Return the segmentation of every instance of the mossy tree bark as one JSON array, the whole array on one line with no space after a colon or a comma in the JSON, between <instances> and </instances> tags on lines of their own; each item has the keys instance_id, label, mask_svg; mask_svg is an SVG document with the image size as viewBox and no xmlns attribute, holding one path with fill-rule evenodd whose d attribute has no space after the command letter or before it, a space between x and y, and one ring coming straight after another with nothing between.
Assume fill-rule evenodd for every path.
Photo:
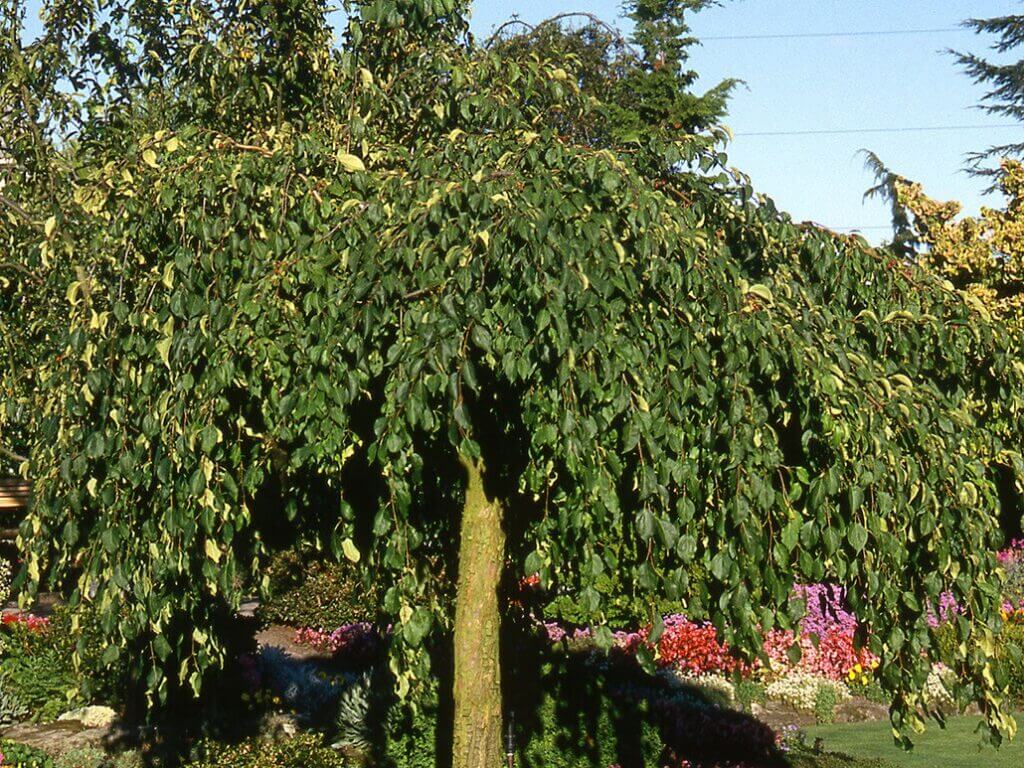
<instances>
[{"instance_id":1,"label":"mossy tree bark","mask_svg":"<svg viewBox=\"0 0 1024 768\"><path fill-rule=\"evenodd\" d=\"M500 501L487 496L483 483L484 467L482 462L461 458L468 475L462 516L454 636L454 689L453 768L498 768L502 763L502 711L500 653L500 622L499 588L504 560L503 508Z\"/></svg>"}]
</instances>

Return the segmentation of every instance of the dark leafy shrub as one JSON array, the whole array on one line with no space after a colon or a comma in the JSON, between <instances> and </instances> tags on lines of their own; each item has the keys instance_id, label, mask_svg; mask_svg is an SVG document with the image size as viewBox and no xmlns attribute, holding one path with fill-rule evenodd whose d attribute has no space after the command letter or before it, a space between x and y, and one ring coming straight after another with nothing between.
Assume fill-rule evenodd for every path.
<instances>
[{"instance_id":1,"label":"dark leafy shrub","mask_svg":"<svg viewBox=\"0 0 1024 768\"><path fill-rule=\"evenodd\" d=\"M137 751L131 751L114 754L109 754L105 750L94 747L84 747L64 752L54 758L54 768L143 768L145 764L142 754Z\"/></svg>"},{"instance_id":2,"label":"dark leafy shrub","mask_svg":"<svg viewBox=\"0 0 1024 768\"><path fill-rule=\"evenodd\" d=\"M81 701L78 695L79 678L74 669L72 657L73 639L69 629L52 620L42 624L14 622L3 625L4 656L0 663L0 688L26 708L31 719L38 721L53 720L72 705Z\"/></svg>"},{"instance_id":3,"label":"dark leafy shrub","mask_svg":"<svg viewBox=\"0 0 1024 768\"><path fill-rule=\"evenodd\" d=\"M1003 587L1003 600L1015 608L1024 606L1024 554L1016 554L1016 556L1006 559L1004 566L1007 577ZM1024 552L1020 547L1017 552Z\"/></svg>"},{"instance_id":4,"label":"dark leafy shrub","mask_svg":"<svg viewBox=\"0 0 1024 768\"><path fill-rule=\"evenodd\" d=\"M375 620L380 599L375 589L360 578L354 566L347 561L337 562L312 559L298 550L289 550L276 555L269 568L270 596L260 608L260 619L265 624L281 624L298 627L311 627L330 630L342 625Z\"/></svg>"},{"instance_id":5,"label":"dark leafy shrub","mask_svg":"<svg viewBox=\"0 0 1024 768\"><path fill-rule=\"evenodd\" d=\"M523 745L521 765L525 768L581 768L586 765L601 768L615 764L627 768L658 764L662 749L661 738L645 701L620 702L600 690L601 685L581 686L578 696L572 694L567 687L559 686L559 692L542 697L538 710L530 715L540 726L528 734ZM581 700L589 693L597 695L589 701Z\"/></svg>"},{"instance_id":6,"label":"dark leafy shrub","mask_svg":"<svg viewBox=\"0 0 1024 768\"><path fill-rule=\"evenodd\" d=\"M659 600L653 603L648 599L639 598L630 594L618 576L611 572L597 578L594 587L601 596L607 621L613 627L637 627L649 624L655 613L662 615L676 613L680 607L680 601ZM588 626L592 618L575 594L560 594L549 599L543 608L543 613L546 618L572 625ZM694 603L691 599L689 604L693 610ZM696 614L700 611L690 611Z\"/></svg>"},{"instance_id":7,"label":"dark leafy shrub","mask_svg":"<svg viewBox=\"0 0 1024 768\"><path fill-rule=\"evenodd\" d=\"M9 725L27 719L29 712L28 708L20 698L11 690L0 681L0 725Z\"/></svg>"},{"instance_id":8,"label":"dark leafy shrub","mask_svg":"<svg viewBox=\"0 0 1024 768\"><path fill-rule=\"evenodd\" d=\"M1008 676L1009 690L1010 696L1018 703L1024 703L1024 654L1024 624L1018 623L1007 623L1004 627L1000 637L1000 655Z\"/></svg>"},{"instance_id":9,"label":"dark leafy shrub","mask_svg":"<svg viewBox=\"0 0 1024 768\"><path fill-rule=\"evenodd\" d=\"M753 680L742 680L735 685L735 695L736 701L742 711L746 712L750 712L753 704L764 704L766 700L766 689L763 683Z\"/></svg>"},{"instance_id":10,"label":"dark leafy shrub","mask_svg":"<svg viewBox=\"0 0 1024 768\"><path fill-rule=\"evenodd\" d=\"M387 711L380 745L375 751L379 756L375 763L384 768L437 768L438 737L440 712L438 686L436 682L423 695L415 708L408 707L395 703Z\"/></svg>"},{"instance_id":11,"label":"dark leafy shrub","mask_svg":"<svg viewBox=\"0 0 1024 768\"><path fill-rule=\"evenodd\" d=\"M819 686L815 695L814 706L814 713L816 721L820 724L829 724L835 721L835 710L838 703L838 696L835 687L827 685Z\"/></svg>"},{"instance_id":12,"label":"dark leafy shrub","mask_svg":"<svg viewBox=\"0 0 1024 768\"><path fill-rule=\"evenodd\" d=\"M346 764L343 757L326 745L321 736L307 733L277 742L253 738L235 743L229 743L208 740L200 743L194 750L195 755L187 768L343 768Z\"/></svg>"},{"instance_id":13,"label":"dark leafy shrub","mask_svg":"<svg viewBox=\"0 0 1024 768\"><path fill-rule=\"evenodd\" d=\"M786 765L790 768L898 768L894 763L878 758L860 758L840 753L824 752L815 752L809 747L802 747L795 750L788 755Z\"/></svg>"},{"instance_id":14,"label":"dark leafy shrub","mask_svg":"<svg viewBox=\"0 0 1024 768\"><path fill-rule=\"evenodd\" d=\"M56 768L53 759L44 752L35 748L6 740L0 740L0 753L4 754L0 765L12 768Z\"/></svg>"}]
</instances>

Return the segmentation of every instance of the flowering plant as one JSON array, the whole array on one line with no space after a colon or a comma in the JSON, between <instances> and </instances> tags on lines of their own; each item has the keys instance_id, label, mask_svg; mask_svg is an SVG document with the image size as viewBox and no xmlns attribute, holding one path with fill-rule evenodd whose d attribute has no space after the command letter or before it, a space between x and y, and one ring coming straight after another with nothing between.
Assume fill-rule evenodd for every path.
<instances>
[{"instance_id":1,"label":"flowering plant","mask_svg":"<svg viewBox=\"0 0 1024 768\"><path fill-rule=\"evenodd\" d=\"M295 640L297 644L309 646L336 656L345 656L347 660L355 661L364 660L371 656L380 648L381 636L372 624L365 622L358 622L341 626L330 632L311 628L302 628L296 631Z\"/></svg>"},{"instance_id":2,"label":"flowering plant","mask_svg":"<svg viewBox=\"0 0 1024 768\"><path fill-rule=\"evenodd\" d=\"M0 620L5 627L11 625L24 627L31 631L41 631L48 627L50 623L50 618L20 612L14 612L4 613Z\"/></svg>"},{"instance_id":3,"label":"flowering plant","mask_svg":"<svg viewBox=\"0 0 1024 768\"><path fill-rule=\"evenodd\" d=\"M766 686L766 694L769 699L782 702L800 711L814 712L820 689L827 688L833 690L836 703L849 700L851 696L849 689L843 683L818 675L801 670L793 670Z\"/></svg>"},{"instance_id":4,"label":"flowering plant","mask_svg":"<svg viewBox=\"0 0 1024 768\"><path fill-rule=\"evenodd\" d=\"M726 644L719 642L715 627L709 623L693 622L684 616L677 614L664 618L664 631L658 641L658 647L660 663L673 666L682 671L698 675L715 672L723 672L728 673L736 669L739 663L731 654Z\"/></svg>"}]
</instances>

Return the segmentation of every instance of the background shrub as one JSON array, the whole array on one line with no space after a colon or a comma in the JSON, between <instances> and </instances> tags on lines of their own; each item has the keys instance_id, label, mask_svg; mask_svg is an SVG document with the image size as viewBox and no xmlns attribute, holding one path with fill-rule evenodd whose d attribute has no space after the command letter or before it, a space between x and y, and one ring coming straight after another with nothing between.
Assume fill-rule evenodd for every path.
<instances>
[{"instance_id":1,"label":"background shrub","mask_svg":"<svg viewBox=\"0 0 1024 768\"><path fill-rule=\"evenodd\" d=\"M1000 637L1000 656L1008 676L1009 690L1010 696L1019 704L1024 702L1024 656L1021 655L1024 650L1024 624L1018 623L1006 623Z\"/></svg>"},{"instance_id":2,"label":"background shrub","mask_svg":"<svg viewBox=\"0 0 1024 768\"><path fill-rule=\"evenodd\" d=\"M276 554L268 568L270 595L260 608L260 619L264 625L281 624L297 627L311 627L330 630L345 624L374 620L377 616L380 599L375 588L362 580L353 565L347 561L337 562L314 559L297 548Z\"/></svg>"},{"instance_id":3,"label":"background shrub","mask_svg":"<svg viewBox=\"0 0 1024 768\"><path fill-rule=\"evenodd\" d=\"M1024 556L1019 556L1005 565L1007 576L1006 582L1004 583L1002 593L1004 602L1008 603L1015 608L1020 607L1024 607Z\"/></svg>"},{"instance_id":4,"label":"background shrub","mask_svg":"<svg viewBox=\"0 0 1024 768\"><path fill-rule=\"evenodd\" d=\"M601 596L607 623L613 627L639 627L649 625L655 613L663 615L676 613L680 607L681 601L655 600L632 595L616 573L605 573L597 578L594 587ZM572 625L589 626L593 618L581 604L578 595L571 593L553 595L542 608L544 618ZM698 596L688 597L688 604L692 615L700 615Z\"/></svg>"},{"instance_id":5,"label":"background shrub","mask_svg":"<svg viewBox=\"0 0 1024 768\"><path fill-rule=\"evenodd\" d=\"M746 679L748 680L741 680L735 687L735 691L736 701L741 710L745 712L750 712L754 703L762 705L767 701L765 688L764 684L755 680Z\"/></svg>"},{"instance_id":6,"label":"background shrub","mask_svg":"<svg viewBox=\"0 0 1024 768\"><path fill-rule=\"evenodd\" d=\"M195 756L187 768L344 768L344 758L328 747L320 735L306 733L278 742L254 738L234 743L205 740L194 749Z\"/></svg>"},{"instance_id":7,"label":"background shrub","mask_svg":"<svg viewBox=\"0 0 1024 768\"><path fill-rule=\"evenodd\" d=\"M71 703L78 700L79 679L74 669L72 658L73 639L68 629L53 621L48 626L32 629L25 625L16 623L3 626L3 657L0 661L0 690L26 709L32 720L49 722L68 709Z\"/></svg>"},{"instance_id":8,"label":"background shrub","mask_svg":"<svg viewBox=\"0 0 1024 768\"><path fill-rule=\"evenodd\" d=\"M6 740L0 740L0 751L3 755L2 765L12 768L56 768L54 761L44 752L35 748Z\"/></svg>"},{"instance_id":9,"label":"background shrub","mask_svg":"<svg viewBox=\"0 0 1024 768\"><path fill-rule=\"evenodd\" d=\"M55 768L144 768L145 763L141 754L136 751L132 751L115 754L109 754L101 749L93 747L83 747L83 748L71 750L53 758Z\"/></svg>"}]
</instances>

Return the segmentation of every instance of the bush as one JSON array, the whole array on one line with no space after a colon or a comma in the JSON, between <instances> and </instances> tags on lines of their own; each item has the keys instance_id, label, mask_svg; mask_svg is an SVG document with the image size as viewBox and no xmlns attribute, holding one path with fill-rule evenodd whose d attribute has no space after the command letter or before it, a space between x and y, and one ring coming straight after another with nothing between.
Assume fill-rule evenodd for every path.
<instances>
[{"instance_id":1,"label":"bush","mask_svg":"<svg viewBox=\"0 0 1024 768\"><path fill-rule=\"evenodd\" d=\"M13 571L11 564L6 558L0 556L0 609L7 603L11 596L12 579Z\"/></svg>"},{"instance_id":2,"label":"bush","mask_svg":"<svg viewBox=\"0 0 1024 768\"><path fill-rule=\"evenodd\" d=\"M436 681L414 710L396 703L388 710L383 731L383 744L379 751L382 757L373 763L383 768L434 768L438 765L437 752L437 735L440 710Z\"/></svg>"},{"instance_id":3,"label":"bush","mask_svg":"<svg viewBox=\"0 0 1024 768\"><path fill-rule=\"evenodd\" d=\"M260 608L260 618L265 625L282 624L297 627L310 627L330 630L345 624L375 620L378 611L379 597L374 587L366 585L352 564L347 561L335 562L311 559L299 550L289 550L276 555L267 571L270 578L270 596Z\"/></svg>"},{"instance_id":4,"label":"bush","mask_svg":"<svg viewBox=\"0 0 1024 768\"><path fill-rule=\"evenodd\" d=\"M283 741L277 742L254 738L234 743L228 743L209 740L200 743L194 750L195 755L187 768L344 768L346 762L338 753L326 746L321 736L313 734L301 734Z\"/></svg>"},{"instance_id":5,"label":"bush","mask_svg":"<svg viewBox=\"0 0 1024 768\"><path fill-rule=\"evenodd\" d=\"M4 657L0 662L0 688L6 696L25 708L32 719L38 721L53 720L68 708L79 687L71 656L71 639L68 633L50 624L34 629L25 624L13 623L5 625Z\"/></svg>"},{"instance_id":6,"label":"bush","mask_svg":"<svg viewBox=\"0 0 1024 768\"><path fill-rule=\"evenodd\" d=\"M108 754L104 750L93 747L84 747L66 752L54 758L54 768L143 768L144 764L143 757L139 752L133 751L112 755Z\"/></svg>"},{"instance_id":7,"label":"bush","mask_svg":"<svg viewBox=\"0 0 1024 768\"><path fill-rule=\"evenodd\" d=\"M26 707L34 721L51 721L69 708L69 694L74 695L78 688L76 679L69 663L51 648L37 655L7 658L0 662L0 686L7 690Z\"/></svg>"},{"instance_id":8,"label":"bush","mask_svg":"<svg viewBox=\"0 0 1024 768\"><path fill-rule=\"evenodd\" d=\"M1024 624L1018 623L1009 623L1004 625L1000 638L1000 656L1008 676L1009 694L1018 703L1024 702L1024 656L1020 655L1024 652ZM1016 645L1016 650L1012 647Z\"/></svg>"},{"instance_id":9,"label":"bush","mask_svg":"<svg viewBox=\"0 0 1024 768\"><path fill-rule=\"evenodd\" d=\"M814 701L814 715L817 723L822 724L829 724L834 722L836 705L839 703L839 696L835 687L823 685L817 688Z\"/></svg>"},{"instance_id":10,"label":"bush","mask_svg":"<svg viewBox=\"0 0 1024 768\"><path fill-rule=\"evenodd\" d=\"M70 610L62 605L56 609L50 618L40 622L34 619L3 624L3 652L0 661L0 722L11 720L10 712L28 709L27 714L37 721L52 720L72 706L98 700L116 707L123 700L127 686L122 665L107 666L101 663L101 656L106 647L93 614L87 611L81 616L76 630L72 630ZM81 663L76 671L73 656L77 649Z\"/></svg>"},{"instance_id":11,"label":"bush","mask_svg":"<svg viewBox=\"0 0 1024 768\"><path fill-rule=\"evenodd\" d=\"M623 701L610 694L607 678L581 666L553 664L543 666L543 681L528 699L514 704L518 767L523 768L607 768L615 763L627 768L661 765L662 742L659 731L645 703ZM439 721L443 716L435 688L414 710L396 703L388 713L380 768L434 768L445 762L437 757ZM609 685L613 690L620 681L616 680Z\"/></svg>"},{"instance_id":12,"label":"bush","mask_svg":"<svg viewBox=\"0 0 1024 768\"><path fill-rule=\"evenodd\" d=\"M746 712L750 712L753 704L764 704L766 700L766 690L764 685L757 681L748 679L742 680L735 686L735 693L736 701L742 711Z\"/></svg>"},{"instance_id":13,"label":"bush","mask_svg":"<svg viewBox=\"0 0 1024 768\"><path fill-rule=\"evenodd\" d=\"M653 600L632 596L616 573L605 573L597 578L594 587L601 596L607 624L617 627L637 627L650 624L652 617L655 613L662 615L677 613L683 601ZM545 618L572 625L588 626L593 616L581 605L578 594L560 594L547 601L542 610ZM696 598L690 598L688 604L695 615L699 613L695 607Z\"/></svg>"},{"instance_id":14,"label":"bush","mask_svg":"<svg viewBox=\"0 0 1024 768\"><path fill-rule=\"evenodd\" d=\"M0 765L12 768L56 768L54 761L44 752L35 748L5 740L0 740L0 752L3 756Z\"/></svg>"}]
</instances>

